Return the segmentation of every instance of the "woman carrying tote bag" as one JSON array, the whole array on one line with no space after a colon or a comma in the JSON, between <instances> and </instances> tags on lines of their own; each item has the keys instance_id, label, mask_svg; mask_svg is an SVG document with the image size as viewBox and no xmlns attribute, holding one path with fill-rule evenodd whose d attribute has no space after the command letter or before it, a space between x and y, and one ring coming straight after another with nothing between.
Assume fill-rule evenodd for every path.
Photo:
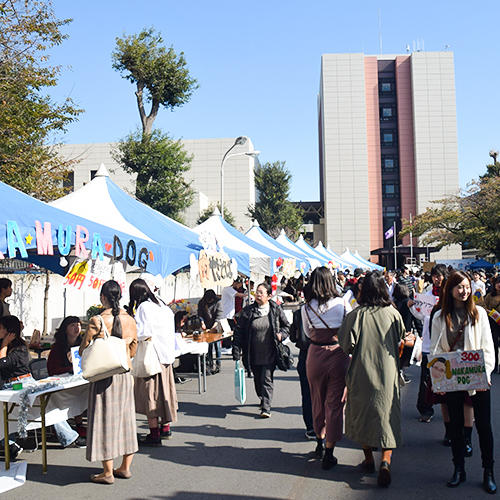
<instances>
[{"instance_id":1,"label":"woman carrying tote bag","mask_svg":"<svg viewBox=\"0 0 500 500\"><path fill-rule=\"evenodd\" d=\"M135 319L137 323L137 334L139 342L151 342L160 363L159 372L147 377L135 377L135 401L137 413L146 415L150 432L139 444L149 446L161 446L161 437L167 438L171 437L170 423L176 422L178 405L172 364L175 359L175 330L174 315L170 308L159 301L143 279L136 279L130 284L129 293L130 299L128 311Z\"/></svg>"},{"instance_id":2,"label":"woman carrying tote bag","mask_svg":"<svg viewBox=\"0 0 500 500\"><path fill-rule=\"evenodd\" d=\"M134 394L133 388L134 382L130 372L117 374L89 384L87 447L86 458L90 461L102 461L104 472L90 476L92 482L104 484L113 484L115 477L126 478L131 477L130 468L134 454L138 449L136 429ZM128 362L131 369L130 358L135 355L137 344L137 334L135 320L119 307L121 296L121 288L117 282L110 280L102 286L100 299L105 311L91 319L79 350L81 356L93 339L103 338L105 329L114 337L122 338L127 346ZM122 456L122 464L113 471L113 458Z\"/></svg>"}]
</instances>

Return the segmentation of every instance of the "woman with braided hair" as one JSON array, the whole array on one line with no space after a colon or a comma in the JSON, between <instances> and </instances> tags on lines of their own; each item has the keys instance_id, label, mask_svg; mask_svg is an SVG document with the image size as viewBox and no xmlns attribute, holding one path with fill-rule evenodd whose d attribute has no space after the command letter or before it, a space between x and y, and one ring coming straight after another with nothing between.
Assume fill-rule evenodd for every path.
<instances>
[{"instance_id":1,"label":"woman with braided hair","mask_svg":"<svg viewBox=\"0 0 500 500\"><path fill-rule=\"evenodd\" d=\"M115 478L131 478L130 468L134 453L138 450L136 428L134 394L134 383L132 375L128 372L109 377L99 381L90 383L89 390L87 446L86 458L90 461L102 461L104 472L90 476L92 482L103 484L113 484ZM104 309L100 315L92 317L80 347L80 355L94 338L103 337L105 331L125 341L128 348L129 361L135 354L137 346L137 333L135 320L124 310L120 308L121 289L117 281L109 280L102 286L100 299ZM122 463L117 469L113 470L113 458L122 456Z\"/></svg>"}]
</instances>

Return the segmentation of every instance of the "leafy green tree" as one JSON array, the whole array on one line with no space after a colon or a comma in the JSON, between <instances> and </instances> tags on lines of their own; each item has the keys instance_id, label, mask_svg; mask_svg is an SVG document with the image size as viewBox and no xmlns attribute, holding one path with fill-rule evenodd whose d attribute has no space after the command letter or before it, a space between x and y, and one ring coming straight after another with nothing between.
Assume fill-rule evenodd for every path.
<instances>
[{"instance_id":1,"label":"leafy green tree","mask_svg":"<svg viewBox=\"0 0 500 500\"><path fill-rule=\"evenodd\" d=\"M144 133L148 135L152 131L154 121L161 106L171 110L188 102L193 92L197 87L196 80L190 76L183 53L182 51L178 56L172 47L167 48L163 46L164 41L161 35L152 28L141 31L138 35L129 35L122 38L116 38L116 48L112 55L113 67L136 86L136 94L138 108ZM150 111L146 112L144 101L151 103Z\"/></svg>"},{"instance_id":2,"label":"leafy green tree","mask_svg":"<svg viewBox=\"0 0 500 500\"><path fill-rule=\"evenodd\" d=\"M204 222L214 214L215 206L212 202L201 214L197 220L197 225L198 225ZM227 209L226 205L224 205L224 220L229 224L234 227L236 227L236 223L234 217L231 212ZM221 205L218 201L216 205L220 213L221 211Z\"/></svg>"},{"instance_id":3,"label":"leafy green tree","mask_svg":"<svg viewBox=\"0 0 500 500\"><path fill-rule=\"evenodd\" d=\"M71 163L59 157L56 148L48 145L59 134L65 132L67 125L74 121L81 112L69 98L62 103L56 103L47 96L47 89L56 86L61 67L47 65L49 48L62 43L67 37L61 29L72 21L68 19L60 20L56 18L50 1L0 0L0 180L20 190L43 200L54 199L63 194L63 183Z\"/></svg>"},{"instance_id":4,"label":"leafy green tree","mask_svg":"<svg viewBox=\"0 0 500 500\"><path fill-rule=\"evenodd\" d=\"M302 210L294 205L289 199L291 175L287 169L284 161L266 162L255 170L255 183L257 191L258 200L254 206L249 206L249 210L248 214L252 219L257 220L261 228L267 233L273 237L277 237L283 228L288 235L293 237L297 235L303 223L302 214Z\"/></svg>"},{"instance_id":5,"label":"leafy green tree","mask_svg":"<svg viewBox=\"0 0 500 500\"><path fill-rule=\"evenodd\" d=\"M432 207L416 217L411 225L407 220L402 221L404 225L400 235L404 235L412 231L414 236L421 237L423 244L434 245L440 248L450 245L467 243L470 247L478 249L480 255L486 256L492 254L500 261L500 176L494 164L487 167L487 173L478 180L471 182L467 189L457 195L450 196L434 202Z\"/></svg>"},{"instance_id":6,"label":"leafy green tree","mask_svg":"<svg viewBox=\"0 0 500 500\"><path fill-rule=\"evenodd\" d=\"M172 140L169 136L158 130L153 130L151 134L144 134L140 131L129 135L119 143L113 155L114 159L121 164L127 172L137 174L136 189L136 197L151 207L172 218L182 222L181 212L192 203L193 191L189 183L184 180L182 174L189 170L192 158L184 149L181 142Z\"/></svg>"}]
</instances>

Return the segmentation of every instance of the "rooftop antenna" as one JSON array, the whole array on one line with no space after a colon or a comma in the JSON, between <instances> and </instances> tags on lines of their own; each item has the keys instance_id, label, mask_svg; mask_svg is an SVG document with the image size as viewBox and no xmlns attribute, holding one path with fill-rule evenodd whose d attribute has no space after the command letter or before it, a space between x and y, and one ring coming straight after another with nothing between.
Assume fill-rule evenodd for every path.
<instances>
[{"instance_id":1,"label":"rooftop antenna","mask_svg":"<svg viewBox=\"0 0 500 500\"><path fill-rule=\"evenodd\" d=\"M409 53L410 53L410 46L408 43L406 46L406 52Z\"/></svg>"},{"instance_id":2,"label":"rooftop antenna","mask_svg":"<svg viewBox=\"0 0 500 500\"><path fill-rule=\"evenodd\" d=\"M382 35L382 27L381 14L381 10L379 7L378 12L378 16L379 34L379 50L381 56L383 52Z\"/></svg>"},{"instance_id":3,"label":"rooftop antenna","mask_svg":"<svg viewBox=\"0 0 500 500\"><path fill-rule=\"evenodd\" d=\"M422 51L425 51L424 40L424 39L421 40L422 44Z\"/></svg>"}]
</instances>

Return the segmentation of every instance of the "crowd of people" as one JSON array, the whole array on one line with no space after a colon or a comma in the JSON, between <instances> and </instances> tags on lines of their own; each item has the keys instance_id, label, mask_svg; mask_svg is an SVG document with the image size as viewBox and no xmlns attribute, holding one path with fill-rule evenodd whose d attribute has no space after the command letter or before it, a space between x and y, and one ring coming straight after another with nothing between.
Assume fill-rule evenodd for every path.
<instances>
[{"instance_id":1,"label":"crowd of people","mask_svg":"<svg viewBox=\"0 0 500 500\"><path fill-rule=\"evenodd\" d=\"M489 493L495 493L493 442L490 390L445 392L433 391L428 360L437 354L460 350L483 350L489 386L492 373L498 370L498 324L489 312L500 309L500 277L496 274L486 281L480 272L472 275L435 264L429 275L404 268L398 273L356 270L351 274L318 267L309 276L281 284L287 295L299 303L290 324L268 280L259 284L251 294L239 279L223 290L221 299L211 289L205 292L198 305L197 320L204 331L215 331L217 322L228 318L234 333L231 352L234 360L243 360L248 377L253 378L261 418L270 418L279 346L289 337L299 350L297 367L300 383L306 437L316 441L314 453L326 471L336 466L335 447L344 435L361 446L363 458L359 466L361 473L374 473L377 469L373 451L381 450L377 481L382 488L391 484L391 463L393 452L402 443L400 388L410 382L405 370L415 352L415 344L421 341L421 373L416 406L423 424L432 422L436 403L441 406L445 431L443 444L451 447L454 470L447 486L456 487L466 480L465 458L473 454L471 438L473 423L477 429L484 472L482 487ZM102 461L103 471L90 477L93 482L112 485L117 477L127 479L132 476L131 463L139 445L160 446L162 438L171 436L170 424L177 420L178 405L173 366L175 359L175 332L180 331L188 318L185 312L173 313L141 278L129 284L129 305L121 309L121 287L114 281L105 282L101 290L102 311L91 319L82 334L80 318L73 316L65 318L57 331L47 364L49 374L72 373L71 348L79 346L80 356L93 340L109 334L125 341L130 369L139 342L152 342L161 366L161 372L147 378L133 377L130 371L90 383L86 427L82 415L75 417L75 430L66 422L57 423L56 434L62 446L85 446L88 461ZM12 292L12 282L0 278L0 375L3 381L12 382L31 379L28 347L21 336L22 325L18 318L11 315L5 300ZM221 368L221 346L215 342L209 355L209 368L215 375ZM416 304L416 293L432 296L435 304L430 314L424 314ZM146 416L150 434L137 441L136 412ZM115 469L113 459L121 457L121 464Z\"/></svg>"}]
</instances>

